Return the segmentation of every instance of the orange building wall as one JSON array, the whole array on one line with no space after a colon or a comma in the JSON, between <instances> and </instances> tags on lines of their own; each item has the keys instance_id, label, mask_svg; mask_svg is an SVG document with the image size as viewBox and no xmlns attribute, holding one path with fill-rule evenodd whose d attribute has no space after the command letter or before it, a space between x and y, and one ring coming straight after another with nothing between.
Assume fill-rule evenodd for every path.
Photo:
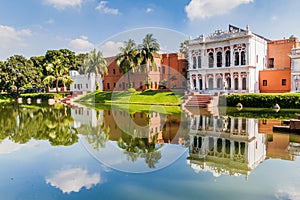
<instances>
[{"instance_id":1,"label":"orange building wall","mask_svg":"<svg viewBox=\"0 0 300 200\"><path fill-rule=\"evenodd\" d=\"M274 68L289 68L290 70L291 64L291 60L289 56L293 47L297 47L298 43L298 39L296 38L290 38L292 39L288 39L271 41L268 42L268 52L267 50L268 63L267 68L271 67L270 66L269 58L274 58Z\"/></svg>"},{"instance_id":2,"label":"orange building wall","mask_svg":"<svg viewBox=\"0 0 300 200\"><path fill-rule=\"evenodd\" d=\"M267 69L259 72L259 87L261 93L279 93L290 92L291 84L291 60L289 56L293 47L298 47L299 43L297 38L289 38L291 39L276 40L268 42L267 59ZM282 79L286 79L286 84L282 86ZM270 59L274 59L273 67L271 66ZM264 80L268 81L266 86L262 85Z\"/></svg>"},{"instance_id":3,"label":"orange building wall","mask_svg":"<svg viewBox=\"0 0 300 200\"><path fill-rule=\"evenodd\" d=\"M264 70L259 72L259 84L260 92L263 93L279 93L290 92L291 80L291 70L287 70L289 69L285 70ZM286 85L282 85L282 79L286 79ZM263 85L263 81L265 80L267 81L267 85L265 86Z\"/></svg>"}]
</instances>

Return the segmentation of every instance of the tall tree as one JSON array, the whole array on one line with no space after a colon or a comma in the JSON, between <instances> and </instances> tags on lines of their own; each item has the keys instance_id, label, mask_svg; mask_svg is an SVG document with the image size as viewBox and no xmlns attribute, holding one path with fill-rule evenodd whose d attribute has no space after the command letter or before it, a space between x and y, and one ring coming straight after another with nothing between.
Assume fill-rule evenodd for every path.
<instances>
[{"instance_id":1,"label":"tall tree","mask_svg":"<svg viewBox=\"0 0 300 200\"><path fill-rule=\"evenodd\" d=\"M75 70L79 70L77 71L81 74L84 74L85 73L83 64L85 59L87 58L88 54L88 53L83 54L83 53L76 55L76 65Z\"/></svg>"},{"instance_id":2,"label":"tall tree","mask_svg":"<svg viewBox=\"0 0 300 200\"><path fill-rule=\"evenodd\" d=\"M43 56L34 56L29 59L32 63L33 64L32 75L35 75L31 77L31 83L32 87L37 88L43 87L44 85L42 80L45 78L44 73L46 74L46 70L45 72L43 72L43 68L45 61L45 57Z\"/></svg>"},{"instance_id":3,"label":"tall tree","mask_svg":"<svg viewBox=\"0 0 300 200\"><path fill-rule=\"evenodd\" d=\"M134 73L137 65L139 65L140 61L139 52L138 46L136 44L134 40L130 39L128 41L124 41L124 46L119 48L120 52L117 57L116 61L119 66L121 71L123 74L127 73L128 80L128 84L131 89L132 86L130 78L130 73Z\"/></svg>"},{"instance_id":4,"label":"tall tree","mask_svg":"<svg viewBox=\"0 0 300 200\"><path fill-rule=\"evenodd\" d=\"M89 52L87 57L84 59L83 68L85 69L85 73L89 74L90 75L91 73L95 73L95 79L96 89L99 89L99 85L98 78L99 76L102 77L108 72L107 65L107 61L103 56L102 52L100 51L97 52L96 49L93 49L93 50Z\"/></svg>"},{"instance_id":5,"label":"tall tree","mask_svg":"<svg viewBox=\"0 0 300 200\"><path fill-rule=\"evenodd\" d=\"M160 49L160 46L158 42L157 43L157 39L153 38L153 34L147 34L143 40L142 44L140 46L140 53L141 59L142 59L140 68L142 72L146 73L146 84L148 89L149 87L149 77L148 75L150 66L150 64L152 69L157 70L157 67L155 61L155 56L157 56Z\"/></svg>"},{"instance_id":6,"label":"tall tree","mask_svg":"<svg viewBox=\"0 0 300 200\"><path fill-rule=\"evenodd\" d=\"M7 83L9 79L9 74L7 68L7 67L3 61L0 61L0 91L8 89L7 88Z\"/></svg>"},{"instance_id":7,"label":"tall tree","mask_svg":"<svg viewBox=\"0 0 300 200\"><path fill-rule=\"evenodd\" d=\"M18 97L20 88L25 88L27 84L31 83L31 77L35 75L34 74L32 70L33 69L33 65L31 61L29 61L24 57L20 55L14 55L9 58L5 63L7 68L7 71L9 76L7 82L7 90Z\"/></svg>"},{"instance_id":8,"label":"tall tree","mask_svg":"<svg viewBox=\"0 0 300 200\"><path fill-rule=\"evenodd\" d=\"M180 53L184 54L184 55L187 60L188 56L188 50L189 40L186 40L182 42L181 41L179 49Z\"/></svg>"}]
</instances>

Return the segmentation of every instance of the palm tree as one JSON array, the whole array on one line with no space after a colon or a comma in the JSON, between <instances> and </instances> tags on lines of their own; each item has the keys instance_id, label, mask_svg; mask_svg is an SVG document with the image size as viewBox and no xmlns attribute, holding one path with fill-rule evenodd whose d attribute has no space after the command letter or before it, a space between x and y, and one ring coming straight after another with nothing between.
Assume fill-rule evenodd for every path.
<instances>
[{"instance_id":1,"label":"palm tree","mask_svg":"<svg viewBox=\"0 0 300 200\"><path fill-rule=\"evenodd\" d=\"M148 74L150 65L151 63L151 67L155 70L157 70L157 67L154 59L160 49L160 45L159 44L155 38L153 38L153 34L147 34L143 40L143 42L140 46L140 55L142 59L140 68L142 72L146 73L146 82L147 88L149 87L149 83L148 82L149 78Z\"/></svg>"},{"instance_id":2,"label":"palm tree","mask_svg":"<svg viewBox=\"0 0 300 200\"><path fill-rule=\"evenodd\" d=\"M107 65L107 61L103 56L102 52L100 51L97 52L96 49L93 49L93 50L89 52L87 56L84 60L83 65L84 70L85 68L85 73L89 73L89 77L91 73L95 73L95 80L96 88L98 91L99 87L98 76L102 77L108 72Z\"/></svg>"},{"instance_id":3,"label":"palm tree","mask_svg":"<svg viewBox=\"0 0 300 200\"><path fill-rule=\"evenodd\" d=\"M71 78L68 74L69 70L68 66L67 66L62 62L62 58L59 57L61 56L55 56L54 60L50 63L45 63L47 72L49 72L49 75L45 77L45 78L43 81L44 84L48 85L54 82L55 80L56 86L56 92L58 92L58 85L60 80L64 85L65 87L65 84L72 84L73 82Z\"/></svg>"},{"instance_id":4,"label":"palm tree","mask_svg":"<svg viewBox=\"0 0 300 200\"><path fill-rule=\"evenodd\" d=\"M180 53L184 54L184 55L187 60L188 56L188 50L189 40L184 40L184 41L180 43L180 48L179 46Z\"/></svg>"},{"instance_id":5,"label":"palm tree","mask_svg":"<svg viewBox=\"0 0 300 200\"><path fill-rule=\"evenodd\" d=\"M140 63L138 46L136 44L134 40L130 39L128 41L124 41L124 46L119 48L120 52L118 55L116 60L117 64L120 68L120 69L123 74L127 73L128 79L128 84L131 89L132 86L130 78L130 73L133 72L134 74L136 66Z\"/></svg>"}]
</instances>

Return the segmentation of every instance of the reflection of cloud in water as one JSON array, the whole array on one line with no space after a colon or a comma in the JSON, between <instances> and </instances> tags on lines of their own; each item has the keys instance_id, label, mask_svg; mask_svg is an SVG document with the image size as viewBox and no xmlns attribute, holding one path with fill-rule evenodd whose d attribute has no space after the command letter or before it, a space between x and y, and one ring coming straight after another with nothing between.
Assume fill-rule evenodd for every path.
<instances>
[{"instance_id":1,"label":"reflection of cloud in water","mask_svg":"<svg viewBox=\"0 0 300 200\"><path fill-rule=\"evenodd\" d=\"M222 175L221 174L216 172L217 171L212 170L209 166L205 165L203 169L200 167L201 166L196 164L190 163L189 159L187 162L187 164L191 166L191 168L196 172L194 173L199 173L200 171L205 172L211 172L214 177L218 177Z\"/></svg>"},{"instance_id":2,"label":"reflection of cloud in water","mask_svg":"<svg viewBox=\"0 0 300 200\"><path fill-rule=\"evenodd\" d=\"M24 144L21 144L15 143L8 139L6 139L0 142L0 154L8 154L19 150L26 147L33 147L37 145L37 142L33 140L30 141Z\"/></svg>"},{"instance_id":3,"label":"reflection of cloud in water","mask_svg":"<svg viewBox=\"0 0 300 200\"><path fill-rule=\"evenodd\" d=\"M70 169L66 169L57 171L51 176L53 177L46 178L46 183L57 188L58 188L64 193L79 192L84 186L88 189L92 188L91 187L100 183L100 174L95 173L90 175L89 175L87 170L85 170L78 168L72 168Z\"/></svg>"},{"instance_id":4,"label":"reflection of cloud in water","mask_svg":"<svg viewBox=\"0 0 300 200\"><path fill-rule=\"evenodd\" d=\"M297 188L298 184L293 185L295 186L288 186L280 187L275 194L276 199L283 200L289 199L290 200L299 200L300 198L300 191L298 187Z\"/></svg>"}]
</instances>

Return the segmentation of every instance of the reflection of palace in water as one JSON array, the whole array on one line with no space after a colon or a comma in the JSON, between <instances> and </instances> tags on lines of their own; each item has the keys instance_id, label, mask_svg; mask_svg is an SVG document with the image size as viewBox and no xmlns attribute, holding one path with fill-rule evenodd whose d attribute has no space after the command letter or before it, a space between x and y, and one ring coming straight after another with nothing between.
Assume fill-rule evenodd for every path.
<instances>
[{"instance_id":1,"label":"reflection of palace in water","mask_svg":"<svg viewBox=\"0 0 300 200\"><path fill-rule=\"evenodd\" d=\"M237 175L245 175L247 179L251 171L267 158L271 158L289 160L293 161L300 152L300 135L273 133L273 125L281 125L282 121L276 120L260 120L247 118L236 118L215 116L209 115L205 116L195 115L190 115L190 138L189 155L188 160L190 165L196 172L203 171L211 171L216 177L222 174Z\"/></svg>"},{"instance_id":2,"label":"reflection of palace in water","mask_svg":"<svg viewBox=\"0 0 300 200\"><path fill-rule=\"evenodd\" d=\"M247 176L250 172L253 169L266 158L266 136L262 134L258 134L258 121L254 119L231 118L211 116L197 116L191 118L190 134L189 161L190 165L195 171L206 170L218 175L223 174L238 175L243 174Z\"/></svg>"},{"instance_id":3,"label":"reflection of palace in water","mask_svg":"<svg viewBox=\"0 0 300 200\"><path fill-rule=\"evenodd\" d=\"M82 126L82 125L86 125L92 127L97 127L100 121L101 122L103 119L103 112L97 113L97 111L93 109L89 109L84 107L72 107L71 111L71 115L74 119L74 123L73 124L74 128L78 128Z\"/></svg>"}]
</instances>

